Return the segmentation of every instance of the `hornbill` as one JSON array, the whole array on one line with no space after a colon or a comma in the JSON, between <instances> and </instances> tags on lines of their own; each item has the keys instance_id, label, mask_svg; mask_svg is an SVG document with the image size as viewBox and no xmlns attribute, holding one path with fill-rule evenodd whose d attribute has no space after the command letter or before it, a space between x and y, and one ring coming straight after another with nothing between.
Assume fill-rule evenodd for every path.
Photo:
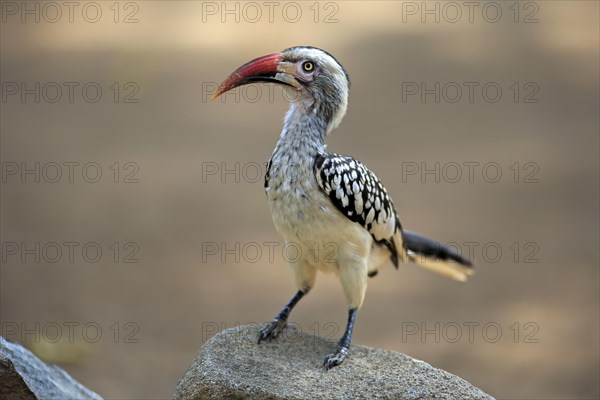
<instances>
[{"instance_id":1,"label":"hornbill","mask_svg":"<svg viewBox=\"0 0 600 400\"><path fill-rule=\"evenodd\" d=\"M325 142L327 135L339 125L347 109L350 81L347 72L331 54L318 48L307 46L297 46L257 58L241 66L222 82L214 93L212 99L238 86L256 82L269 82L283 85L290 90L292 101L284 119L283 128L267 168L264 185L274 225L286 242L300 249L298 257L288 260L295 277L297 292L272 321L262 328L258 336L258 342L275 339L286 327L289 314L297 302L314 286L317 271L332 272L339 276L349 307L347 326L334 352L325 357L324 368L329 369L342 363L348 354L355 317L363 302L367 285L367 277L374 276L382 265L390 259L397 269L399 262L411 261L454 279L464 281L472 272L472 263L461 256L457 250L442 246L438 242L402 228L392 201L380 180L359 161L349 156L327 152ZM317 250L333 246L336 251L332 257L316 256Z\"/></svg>"}]
</instances>

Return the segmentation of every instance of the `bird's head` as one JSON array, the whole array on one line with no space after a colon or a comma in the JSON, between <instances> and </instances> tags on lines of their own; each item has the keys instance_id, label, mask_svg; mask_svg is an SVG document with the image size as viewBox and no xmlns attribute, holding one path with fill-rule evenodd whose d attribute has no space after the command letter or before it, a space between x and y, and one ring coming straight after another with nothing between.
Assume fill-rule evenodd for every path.
<instances>
[{"instance_id":1,"label":"bird's head","mask_svg":"<svg viewBox=\"0 0 600 400\"><path fill-rule=\"evenodd\" d=\"M297 111L301 113L315 113L323 118L328 132L337 126L346 112L350 82L348 75L341 64L330 54L323 50L314 47L304 46L295 46L282 51L257 58L241 66L220 84L211 99L214 99L233 88L255 82L270 82L283 85L293 92L289 97L293 99L291 107L292 112Z\"/></svg>"}]
</instances>

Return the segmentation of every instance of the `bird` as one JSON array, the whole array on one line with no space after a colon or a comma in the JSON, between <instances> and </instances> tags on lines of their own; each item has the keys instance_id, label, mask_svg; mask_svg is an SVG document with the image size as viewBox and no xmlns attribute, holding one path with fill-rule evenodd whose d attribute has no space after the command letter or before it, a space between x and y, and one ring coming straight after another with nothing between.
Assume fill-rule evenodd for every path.
<instances>
[{"instance_id":1,"label":"bird","mask_svg":"<svg viewBox=\"0 0 600 400\"><path fill-rule=\"evenodd\" d=\"M368 278L375 276L380 268L389 261L398 269L400 263L412 262L459 281L464 281L473 273L473 264L455 248L445 246L420 234L403 229L392 201L382 182L362 163L351 156L328 152L326 148L326 138L342 121L348 106L350 79L348 73L337 59L325 50L311 46L295 46L248 61L233 72L219 85L211 96L213 100L228 91L246 84L263 82L281 85L289 91L290 105L284 119L282 130L266 169L264 187L275 228L283 237L286 243L298 249L297 256L287 260L293 272L296 292L271 322L267 323L258 333L258 344L275 339L285 330L290 313L295 306L314 287L317 272L331 272L338 276L348 304L348 315L346 327L333 352L324 356L323 367L327 370L342 364L349 354L352 333L357 313L364 301ZM317 250L334 249L327 252Z\"/></svg>"}]
</instances>

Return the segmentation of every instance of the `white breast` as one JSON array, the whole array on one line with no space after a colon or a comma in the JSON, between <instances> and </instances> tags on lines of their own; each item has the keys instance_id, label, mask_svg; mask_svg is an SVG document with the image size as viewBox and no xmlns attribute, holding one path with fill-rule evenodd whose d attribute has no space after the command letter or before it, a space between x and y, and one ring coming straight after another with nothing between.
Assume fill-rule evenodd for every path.
<instances>
[{"instance_id":1,"label":"white breast","mask_svg":"<svg viewBox=\"0 0 600 400\"><path fill-rule=\"evenodd\" d=\"M303 261L323 271L336 273L339 269L341 260L350 259L368 259L373 245L373 238L366 229L350 220L345 216L333 205L328 197L318 187L311 168L297 168L289 164L274 165L271 170L267 195L275 227L288 243L300 250Z\"/></svg>"}]
</instances>

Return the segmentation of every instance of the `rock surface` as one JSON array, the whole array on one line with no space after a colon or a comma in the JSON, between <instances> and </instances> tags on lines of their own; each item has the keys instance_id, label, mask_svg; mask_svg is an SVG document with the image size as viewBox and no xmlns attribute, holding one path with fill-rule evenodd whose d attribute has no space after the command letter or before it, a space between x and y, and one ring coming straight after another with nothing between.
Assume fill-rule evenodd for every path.
<instances>
[{"instance_id":1,"label":"rock surface","mask_svg":"<svg viewBox=\"0 0 600 400\"><path fill-rule=\"evenodd\" d=\"M352 345L350 354L343 364L328 371L322 368L323 358L335 348L335 342L301 332L290 325L279 338L270 343L256 344L259 325L247 325L223 331L211 338L201 349L193 362L179 382L174 395L175 399L396 399L494 399L457 376L400 353L356 345Z\"/></svg>"},{"instance_id":2,"label":"rock surface","mask_svg":"<svg viewBox=\"0 0 600 400\"><path fill-rule=\"evenodd\" d=\"M81 385L60 368L54 365L47 365L29 351L18 344L0 337L0 399L10 400L33 399L84 399L103 400L100 396Z\"/></svg>"}]
</instances>

